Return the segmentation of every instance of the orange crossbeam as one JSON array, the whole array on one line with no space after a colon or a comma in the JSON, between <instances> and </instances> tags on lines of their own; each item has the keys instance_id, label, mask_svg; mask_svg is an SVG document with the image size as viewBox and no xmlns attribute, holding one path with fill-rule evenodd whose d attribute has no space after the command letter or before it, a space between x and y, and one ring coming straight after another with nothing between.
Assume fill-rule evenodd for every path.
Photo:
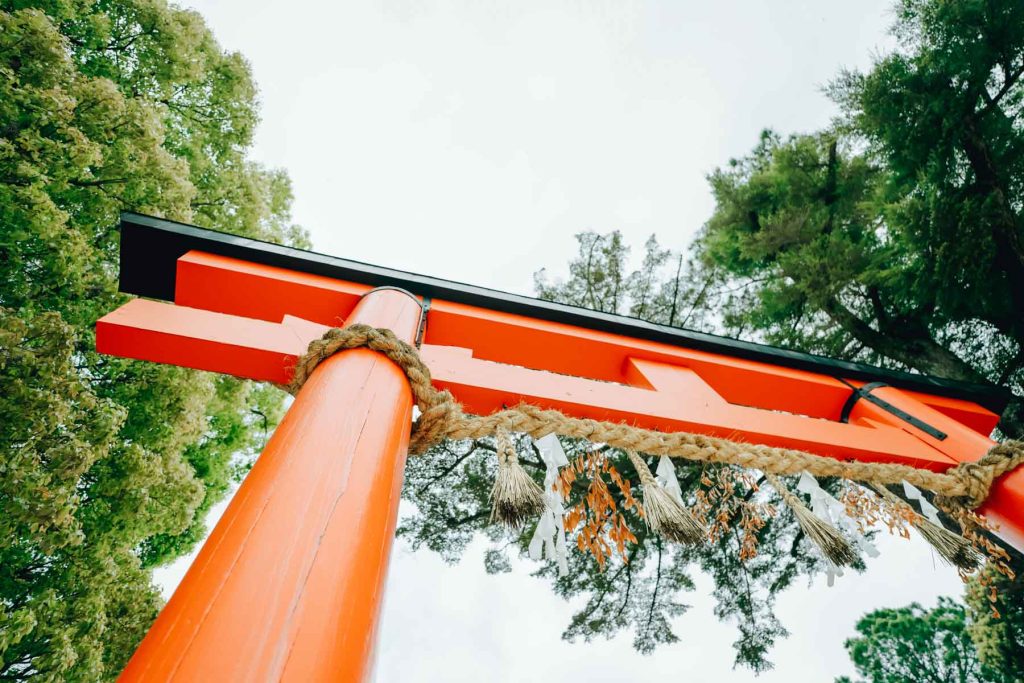
<instances>
[{"instance_id":1,"label":"orange crossbeam","mask_svg":"<svg viewBox=\"0 0 1024 683\"><path fill-rule=\"evenodd\" d=\"M886 387L873 393L947 433L947 439L937 440L862 399L853 407L848 424L836 421L851 389L839 378L468 306L433 300L422 351L439 387L450 389L469 410L483 414L520 400L583 417L622 421L654 429L694 431L758 443L793 447L833 457L902 463L937 470L980 457L993 443L986 437L999 417L973 402ZM135 301L98 323L98 346L108 352L278 382L288 381L288 369L309 341L346 318L368 286L192 251L179 259L174 305ZM1024 507L1024 474L1017 473L1000 481L986 510L1005 527L1003 535L1024 546L1024 523L1014 522L1015 510Z\"/></svg>"},{"instance_id":2,"label":"orange crossbeam","mask_svg":"<svg viewBox=\"0 0 1024 683\"><path fill-rule=\"evenodd\" d=\"M580 417L623 422L661 431L694 431L750 442L797 447L815 452L865 460L897 461L937 470L944 470L957 462L902 429L868 417L854 423L843 423L727 403L692 368L629 357L624 375L630 384L597 381L475 359L469 349L423 344L421 352L438 388L448 389L470 411L482 415L521 401ZM97 323L97 342L100 352L233 374L251 379L284 383L290 380L290 369L309 344L329 327L288 317L279 324L152 301L133 300Z\"/></svg>"},{"instance_id":3,"label":"orange crossbeam","mask_svg":"<svg viewBox=\"0 0 1024 683\"><path fill-rule=\"evenodd\" d=\"M830 376L613 334L435 299L432 303L425 341L430 344L471 348L475 358L604 381L625 383L626 358L636 358L689 366L729 402L837 421L850 392L849 387ZM193 251L178 259L175 304L274 322L291 315L328 326L337 326L369 286ZM991 432L999 416L972 402L916 392L902 392L985 435Z\"/></svg>"}]
</instances>

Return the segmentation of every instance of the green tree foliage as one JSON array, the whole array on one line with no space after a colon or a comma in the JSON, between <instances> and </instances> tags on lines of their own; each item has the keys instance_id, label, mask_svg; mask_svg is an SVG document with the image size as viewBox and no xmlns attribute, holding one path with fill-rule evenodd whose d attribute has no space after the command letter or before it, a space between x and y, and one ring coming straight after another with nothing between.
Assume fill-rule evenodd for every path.
<instances>
[{"instance_id":1,"label":"green tree foliage","mask_svg":"<svg viewBox=\"0 0 1024 683\"><path fill-rule=\"evenodd\" d=\"M915 370L956 379L1002 384L1023 395L1024 260L1021 192L1024 176L1024 6L1014 0L905 0L897 4L894 31L901 45L894 53L879 58L869 73L843 72L828 90L844 113L834 129L785 139L767 132L750 155L714 172L710 178L718 207L694 244L701 266L718 277L719 287L709 298L720 311L724 332L749 334L777 344ZM1001 428L1006 435L1024 435L1019 397L1004 413Z\"/></svg>"},{"instance_id":2,"label":"green tree foliage","mask_svg":"<svg viewBox=\"0 0 1024 683\"><path fill-rule=\"evenodd\" d=\"M1024 561L1018 556L1012 566L1017 576L1012 580L999 573L989 570L982 576L968 582L966 597L969 619L968 631L977 649L979 659L986 669L992 672L1000 683L1021 683L1024 679L1024 581L1020 578L1024 572ZM994 603L990 601L993 593L997 596Z\"/></svg>"},{"instance_id":3,"label":"green tree foliage","mask_svg":"<svg viewBox=\"0 0 1024 683\"><path fill-rule=\"evenodd\" d=\"M1010 578L989 566L966 582L966 605L943 597L936 608L926 611L916 604L901 608L877 610L864 616L857 624L858 636L847 640L846 648L858 673L871 683L887 683L891 681L977 681L981 683L1021 683L1024 678L1024 583L1018 578ZM1012 554L1009 565L1018 577L1024 569L1024 561L1019 554ZM844 676L836 683L850 683Z\"/></svg>"},{"instance_id":4,"label":"green tree foliage","mask_svg":"<svg viewBox=\"0 0 1024 683\"><path fill-rule=\"evenodd\" d=\"M856 625L859 636L846 641L845 646L857 671L865 683L933 683L937 681L952 683L996 683L1004 680L984 669L979 663L974 644L968 632L968 618L964 606L947 598L940 598L938 605L928 611L915 603L903 608L878 610L863 617ZM836 683L850 683L849 678L838 678Z\"/></svg>"},{"instance_id":5,"label":"green tree foliage","mask_svg":"<svg viewBox=\"0 0 1024 683\"><path fill-rule=\"evenodd\" d=\"M889 221L898 226L900 237L922 260L914 281L917 290L933 290L928 302L947 319L980 319L1016 341L1024 339L1024 244L1022 234L1020 197L1024 186L1024 82L1024 5L1013 0L974 0L967 2L905 0L897 6L896 35L901 39L902 49L877 61L870 74L845 73L832 85L832 95L844 108L847 127L869 144L869 156L885 164L889 178L882 197Z\"/></svg>"},{"instance_id":6,"label":"green tree foliage","mask_svg":"<svg viewBox=\"0 0 1024 683\"><path fill-rule=\"evenodd\" d=\"M256 121L255 90L245 60L220 48L197 14L172 8L162 0L88 0L65 2L6 0L0 4L0 385L0 619L0 680L104 680L117 674L157 611L160 601L147 569L191 549L203 534L203 513L228 490L235 470L258 449L282 410L279 392L232 379L176 368L99 356L94 350L94 320L126 300L116 292L118 211L126 208L292 244L305 244L305 236L289 222L290 189L286 175L259 167L245 158Z\"/></svg>"},{"instance_id":7,"label":"green tree foliage","mask_svg":"<svg viewBox=\"0 0 1024 683\"><path fill-rule=\"evenodd\" d=\"M707 298L719 309L726 333L746 332L772 343L836 356L919 370L931 374L969 381L1000 380L1016 360L1017 344L976 318L954 318L935 301L935 288L921 282L930 267L931 253L918 251L906 238L903 229L888 219L881 195L889 177L883 166L842 147L833 133L784 139L767 132L751 155L713 173L710 179L718 207L695 243L703 267L717 275L722 285Z\"/></svg>"},{"instance_id":8,"label":"green tree foliage","mask_svg":"<svg viewBox=\"0 0 1024 683\"><path fill-rule=\"evenodd\" d=\"M629 265L630 250L617 230L606 235L586 231L577 235L578 255L569 265L569 278L551 280L545 268L535 274L535 291L540 298L599 311L623 314L675 327L712 328L715 324L715 315L706 297L715 290L712 283L693 276L701 264L661 247L654 235L647 240L640 268L631 272ZM708 272L708 276L717 284L716 274Z\"/></svg>"}]
</instances>

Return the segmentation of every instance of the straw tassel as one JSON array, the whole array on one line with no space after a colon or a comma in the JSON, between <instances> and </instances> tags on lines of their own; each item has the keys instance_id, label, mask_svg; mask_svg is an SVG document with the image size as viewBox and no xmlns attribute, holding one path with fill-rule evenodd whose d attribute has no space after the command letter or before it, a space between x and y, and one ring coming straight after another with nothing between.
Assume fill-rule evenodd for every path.
<instances>
[{"instance_id":1,"label":"straw tassel","mask_svg":"<svg viewBox=\"0 0 1024 683\"><path fill-rule=\"evenodd\" d=\"M529 475L520 464L512 439L507 430L500 428L496 432L496 441L498 461L499 466L491 492L491 522L497 521L513 529L521 527L525 521L538 515L544 510L543 490Z\"/></svg>"},{"instance_id":2,"label":"straw tassel","mask_svg":"<svg viewBox=\"0 0 1024 683\"><path fill-rule=\"evenodd\" d=\"M898 507L911 510L910 523L933 548L944 561L953 566L966 571L971 571L976 569L981 559L979 553L968 540L918 513L906 502L881 485L873 484L873 487L883 499Z\"/></svg>"},{"instance_id":3,"label":"straw tassel","mask_svg":"<svg viewBox=\"0 0 1024 683\"><path fill-rule=\"evenodd\" d=\"M663 487L659 484L642 458L635 451L627 450L627 454L638 474L643 488L643 502L644 514L648 527L669 540L686 544L697 544L706 538L706 531L690 512Z\"/></svg>"},{"instance_id":4,"label":"straw tassel","mask_svg":"<svg viewBox=\"0 0 1024 683\"><path fill-rule=\"evenodd\" d=\"M807 536L821 551L826 558L836 566L849 566L857 560L857 556L844 536L833 526L825 520L815 515L796 494L792 493L776 475L765 472L765 477L771 486L779 493L783 500L791 509L801 528Z\"/></svg>"}]
</instances>

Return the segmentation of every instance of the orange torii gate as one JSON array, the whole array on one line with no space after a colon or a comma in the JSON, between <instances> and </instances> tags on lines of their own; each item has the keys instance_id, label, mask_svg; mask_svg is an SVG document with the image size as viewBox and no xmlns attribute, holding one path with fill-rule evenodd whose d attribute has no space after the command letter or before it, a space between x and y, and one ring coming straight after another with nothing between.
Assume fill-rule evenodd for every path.
<instances>
[{"instance_id":1,"label":"orange torii gate","mask_svg":"<svg viewBox=\"0 0 1024 683\"><path fill-rule=\"evenodd\" d=\"M661 431L692 431L748 442L795 448L841 459L901 463L937 471L980 458L994 443L988 438L1008 397L999 389L898 372L702 334L359 263L126 212L121 223L121 290L139 296L97 322L97 348L101 352L286 384L297 358L328 328L359 323L390 329L401 339L418 345L437 387L450 390L469 412L486 414L520 401L581 417L624 422ZM124 671L122 680L363 680L370 675L377 619L396 519L413 404L407 381L397 366L367 348L339 352L321 364L306 383L179 586ZM1000 535L1024 550L1024 471L997 480L982 513L1001 526Z\"/></svg>"}]
</instances>

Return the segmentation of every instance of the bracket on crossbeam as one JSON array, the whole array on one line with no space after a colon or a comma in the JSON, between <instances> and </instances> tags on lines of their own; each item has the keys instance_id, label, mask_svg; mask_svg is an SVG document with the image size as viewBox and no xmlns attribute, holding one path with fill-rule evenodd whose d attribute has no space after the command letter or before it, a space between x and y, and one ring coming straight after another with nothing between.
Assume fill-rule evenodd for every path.
<instances>
[{"instance_id":1,"label":"bracket on crossbeam","mask_svg":"<svg viewBox=\"0 0 1024 683\"><path fill-rule=\"evenodd\" d=\"M852 386L841 379L850 388L852 393L843 407L840 418L840 422L848 422L850 414L859 399L864 399L940 441L947 438L947 434L927 423L871 393L875 389L890 386L883 382L872 382L859 387Z\"/></svg>"}]
</instances>

